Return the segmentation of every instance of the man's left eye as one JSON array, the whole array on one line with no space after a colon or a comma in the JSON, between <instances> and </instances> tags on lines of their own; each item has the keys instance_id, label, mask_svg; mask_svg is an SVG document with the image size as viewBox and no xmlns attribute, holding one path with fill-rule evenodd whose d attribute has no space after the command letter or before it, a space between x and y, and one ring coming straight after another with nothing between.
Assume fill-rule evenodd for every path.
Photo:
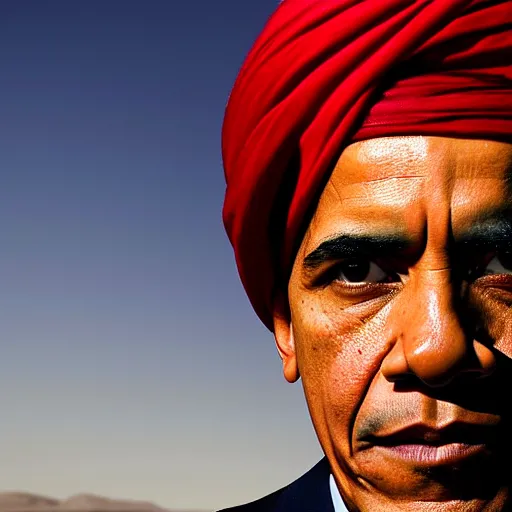
<instances>
[{"instance_id":1,"label":"man's left eye","mask_svg":"<svg viewBox=\"0 0 512 512\"><path fill-rule=\"evenodd\" d=\"M366 260L348 260L348 261L341 263L337 268L334 278L335 280L352 284L378 283L395 281L395 278L386 272L374 262Z\"/></svg>"},{"instance_id":2,"label":"man's left eye","mask_svg":"<svg viewBox=\"0 0 512 512\"><path fill-rule=\"evenodd\" d=\"M485 268L483 273L484 275L507 274L512 274L512 253L506 252L508 253L499 254L493 257L493 259L489 262Z\"/></svg>"}]
</instances>

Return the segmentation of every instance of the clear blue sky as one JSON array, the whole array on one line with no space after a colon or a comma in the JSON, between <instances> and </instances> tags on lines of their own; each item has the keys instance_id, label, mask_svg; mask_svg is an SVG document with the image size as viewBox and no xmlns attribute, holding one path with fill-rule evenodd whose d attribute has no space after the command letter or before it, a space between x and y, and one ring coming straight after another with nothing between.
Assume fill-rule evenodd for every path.
<instances>
[{"instance_id":1,"label":"clear blue sky","mask_svg":"<svg viewBox=\"0 0 512 512\"><path fill-rule=\"evenodd\" d=\"M0 408L2 415L0 482L1 490L22 490L63 497L79 492L93 492L115 497L153 500L167 507L212 509L252 500L291 481L321 458L300 387L285 384L272 338L253 313L241 287L221 220L224 184L220 150L220 131L225 103L240 64L278 0L121 1L7 0L0 4L0 284L0 340Z\"/></svg>"}]
</instances>

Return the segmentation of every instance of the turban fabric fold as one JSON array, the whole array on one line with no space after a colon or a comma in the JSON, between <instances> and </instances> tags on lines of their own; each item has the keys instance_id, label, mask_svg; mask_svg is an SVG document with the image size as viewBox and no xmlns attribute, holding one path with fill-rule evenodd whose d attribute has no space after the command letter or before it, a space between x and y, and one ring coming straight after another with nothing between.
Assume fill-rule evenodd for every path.
<instances>
[{"instance_id":1,"label":"turban fabric fold","mask_svg":"<svg viewBox=\"0 0 512 512\"><path fill-rule=\"evenodd\" d=\"M227 187L223 212L225 227L234 249L241 280L256 312L267 327L272 330L272 303L276 285L286 285L296 249L312 208L343 149L352 142L370 138L399 135L432 135L512 141L512 1L468 0L284 0L270 19L243 64L228 101L222 135L222 150Z\"/></svg>"}]
</instances>

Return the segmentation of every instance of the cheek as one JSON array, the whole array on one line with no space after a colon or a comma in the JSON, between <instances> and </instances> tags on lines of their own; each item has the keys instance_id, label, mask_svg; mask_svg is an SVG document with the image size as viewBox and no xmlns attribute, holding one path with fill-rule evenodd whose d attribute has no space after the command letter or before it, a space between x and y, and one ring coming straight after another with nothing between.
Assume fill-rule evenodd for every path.
<instances>
[{"instance_id":1,"label":"cheek","mask_svg":"<svg viewBox=\"0 0 512 512\"><path fill-rule=\"evenodd\" d=\"M509 366L512 355L512 292L509 290L487 289L480 289L477 287L471 292L470 299L473 307L478 313L480 327L481 331L477 336L478 341L484 344L491 345L509 359ZM483 339L481 333L485 333Z\"/></svg>"},{"instance_id":2,"label":"cheek","mask_svg":"<svg viewBox=\"0 0 512 512\"><path fill-rule=\"evenodd\" d=\"M382 311L368 320L362 315L324 303L320 306L304 300L296 310L292 310L292 320L299 368L306 397L314 425L320 437L329 438L338 451L346 451L350 435L351 422L379 368L386 345L383 335L385 311Z\"/></svg>"},{"instance_id":3,"label":"cheek","mask_svg":"<svg viewBox=\"0 0 512 512\"><path fill-rule=\"evenodd\" d=\"M507 357L508 366L510 366L512 355L512 310L508 307L501 305L496 305L493 309L492 315L488 315L493 318L492 323L492 327L488 330L492 333L493 329L499 333L493 337L494 341L494 345L497 350Z\"/></svg>"}]
</instances>

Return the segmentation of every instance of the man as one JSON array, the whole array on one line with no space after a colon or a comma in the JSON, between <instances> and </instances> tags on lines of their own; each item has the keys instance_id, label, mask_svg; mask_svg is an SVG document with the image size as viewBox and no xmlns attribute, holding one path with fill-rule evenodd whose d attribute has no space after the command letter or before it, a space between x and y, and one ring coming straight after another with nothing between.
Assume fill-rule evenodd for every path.
<instances>
[{"instance_id":1,"label":"man","mask_svg":"<svg viewBox=\"0 0 512 512\"><path fill-rule=\"evenodd\" d=\"M227 184L224 217L243 284L260 319L273 331L287 381L294 382L301 378L309 411L326 459L294 483L258 501L232 510L295 512L386 511L499 511L512 509L511 437L512 343L512 35L512 1L475 0L283 0L246 59L229 100L223 132L223 152Z\"/></svg>"}]
</instances>

